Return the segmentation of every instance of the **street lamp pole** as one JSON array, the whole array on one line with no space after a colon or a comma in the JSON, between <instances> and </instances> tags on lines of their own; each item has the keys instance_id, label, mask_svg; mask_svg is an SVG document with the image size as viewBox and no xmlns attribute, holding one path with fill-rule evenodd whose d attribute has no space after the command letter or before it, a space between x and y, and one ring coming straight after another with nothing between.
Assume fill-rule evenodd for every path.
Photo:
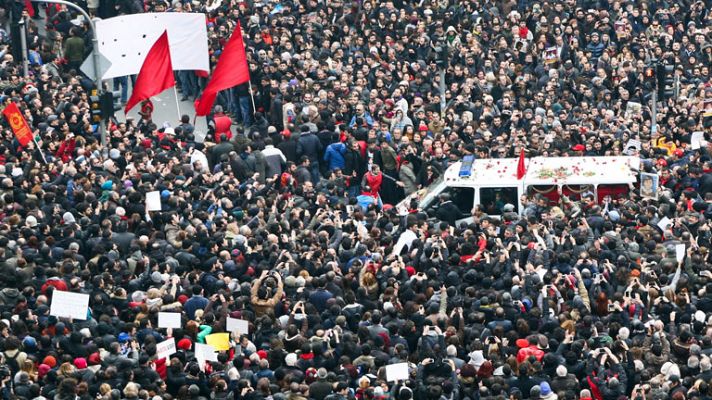
<instances>
[{"instance_id":1,"label":"street lamp pole","mask_svg":"<svg viewBox=\"0 0 712 400\"><path fill-rule=\"evenodd\" d=\"M86 11L77 5L68 1L62 0L29 0L32 2L47 3L62 4L82 14L84 18L88 21L92 32L92 49L93 47L92 58L95 75L95 83L97 90L97 95L100 95L102 91L102 79L100 75L99 49L96 28L93 21ZM99 129L101 136L101 143L105 152L108 151L107 146L108 142L107 133L102 121L99 125Z\"/></svg>"}]
</instances>

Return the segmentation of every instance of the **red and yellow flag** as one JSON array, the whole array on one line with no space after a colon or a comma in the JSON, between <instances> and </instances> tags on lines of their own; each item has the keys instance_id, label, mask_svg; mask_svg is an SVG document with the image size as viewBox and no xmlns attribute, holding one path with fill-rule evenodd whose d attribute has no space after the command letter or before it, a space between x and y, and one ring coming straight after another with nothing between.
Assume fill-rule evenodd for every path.
<instances>
[{"instance_id":1,"label":"red and yellow flag","mask_svg":"<svg viewBox=\"0 0 712 400\"><path fill-rule=\"evenodd\" d=\"M7 119L20 145L24 147L33 140L33 133L25 119L15 103L10 102L5 108L2 113Z\"/></svg>"}]
</instances>

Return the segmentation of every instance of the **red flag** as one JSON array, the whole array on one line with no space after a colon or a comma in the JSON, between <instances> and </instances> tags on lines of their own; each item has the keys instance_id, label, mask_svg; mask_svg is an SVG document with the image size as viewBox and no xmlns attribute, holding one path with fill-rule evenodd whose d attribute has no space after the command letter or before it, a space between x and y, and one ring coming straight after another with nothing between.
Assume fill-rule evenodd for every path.
<instances>
[{"instance_id":1,"label":"red flag","mask_svg":"<svg viewBox=\"0 0 712 400\"><path fill-rule=\"evenodd\" d=\"M195 103L196 115L201 116L208 115L213 105L218 92L250 81L249 70L239 21L230 39L224 48L213 74L212 78L203 92L201 96Z\"/></svg>"},{"instance_id":2,"label":"red flag","mask_svg":"<svg viewBox=\"0 0 712 400\"><path fill-rule=\"evenodd\" d=\"M18 141L22 147L24 147L33 140L33 133L16 104L11 102L5 108L2 113L7 119Z\"/></svg>"},{"instance_id":3,"label":"red flag","mask_svg":"<svg viewBox=\"0 0 712 400\"><path fill-rule=\"evenodd\" d=\"M35 14L35 13L34 9L30 0L24 0L24 3L25 9L30 17L34 18Z\"/></svg>"},{"instance_id":4,"label":"red flag","mask_svg":"<svg viewBox=\"0 0 712 400\"><path fill-rule=\"evenodd\" d=\"M522 148L520 152L520 153L517 170L517 178L518 180L522 179L525 175L526 174L525 159L525 152L523 148Z\"/></svg>"},{"instance_id":5,"label":"red flag","mask_svg":"<svg viewBox=\"0 0 712 400\"><path fill-rule=\"evenodd\" d=\"M175 82L171 60L167 32L165 30L151 48L144 61L136 80L132 94L127 103L125 109L125 114L138 103L160 93L166 89L174 86Z\"/></svg>"}]
</instances>

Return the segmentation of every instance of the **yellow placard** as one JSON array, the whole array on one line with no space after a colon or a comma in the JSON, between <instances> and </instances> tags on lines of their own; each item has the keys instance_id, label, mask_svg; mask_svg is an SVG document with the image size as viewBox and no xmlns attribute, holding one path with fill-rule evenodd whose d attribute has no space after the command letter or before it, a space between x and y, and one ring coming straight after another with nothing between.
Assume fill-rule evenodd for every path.
<instances>
[{"instance_id":1,"label":"yellow placard","mask_svg":"<svg viewBox=\"0 0 712 400\"><path fill-rule=\"evenodd\" d=\"M212 346L215 350L220 351L230 350L230 343L229 345L230 338L229 333L216 333L206 336L206 341L208 345Z\"/></svg>"}]
</instances>

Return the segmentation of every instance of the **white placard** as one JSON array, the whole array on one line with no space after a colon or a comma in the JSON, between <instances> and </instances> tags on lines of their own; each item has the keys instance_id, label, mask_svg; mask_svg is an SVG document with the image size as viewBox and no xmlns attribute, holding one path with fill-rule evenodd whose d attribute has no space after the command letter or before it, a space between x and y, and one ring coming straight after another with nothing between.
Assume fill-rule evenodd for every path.
<instances>
[{"instance_id":1,"label":"white placard","mask_svg":"<svg viewBox=\"0 0 712 400\"><path fill-rule=\"evenodd\" d=\"M388 382L403 380L407 380L409 377L409 372L408 363L399 363L386 366L386 377Z\"/></svg>"},{"instance_id":2,"label":"white placard","mask_svg":"<svg viewBox=\"0 0 712 400\"><path fill-rule=\"evenodd\" d=\"M626 145L625 146L624 153L629 155L633 155L634 153L629 151L630 148L634 148L638 151L640 151L642 147L642 145L640 141L635 139L629 139Z\"/></svg>"},{"instance_id":3,"label":"white placard","mask_svg":"<svg viewBox=\"0 0 712 400\"><path fill-rule=\"evenodd\" d=\"M666 216L659 220L659 221L657 224L657 225L663 232L663 233L668 229L666 228L674 222L668 218Z\"/></svg>"},{"instance_id":4,"label":"white placard","mask_svg":"<svg viewBox=\"0 0 712 400\"><path fill-rule=\"evenodd\" d=\"M691 138L691 147L694 151L694 149L698 149L707 144L705 140L704 139L704 132L700 131L696 131L692 133Z\"/></svg>"},{"instance_id":5,"label":"white placard","mask_svg":"<svg viewBox=\"0 0 712 400\"><path fill-rule=\"evenodd\" d=\"M677 262L681 262L684 259L686 251L686 248L684 244L677 244L675 247L676 256Z\"/></svg>"},{"instance_id":6,"label":"white placard","mask_svg":"<svg viewBox=\"0 0 712 400\"><path fill-rule=\"evenodd\" d=\"M153 191L146 193L146 211L161 211L161 200L159 191Z\"/></svg>"},{"instance_id":7,"label":"white placard","mask_svg":"<svg viewBox=\"0 0 712 400\"><path fill-rule=\"evenodd\" d=\"M158 328L181 328L181 313L169 312L159 312L158 319Z\"/></svg>"},{"instance_id":8,"label":"white placard","mask_svg":"<svg viewBox=\"0 0 712 400\"><path fill-rule=\"evenodd\" d=\"M243 320L229 317L228 316L226 326L227 324L227 331L231 333L235 331L238 335L247 334L249 333L249 325L248 321Z\"/></svg>"},{"instance_id":9,"label":"white placard","mask_svg":"<svg viewBox=\"0 0 712 400\"><path fill-rule=\"evenodd\" d=\"M640 116L642 112L642 105L643 104L631 101L627 103L625 114L625 118L632 118L638 116Z\"/></svg>"},{"instance_id":10,"label":"white placard","mask_svg":"<svg viewBox=\"0 0 712 400\"><path fill-rule=\"evenodd\" d=\"M218 362L217 355L215 350L212 346L196 342L194 343L195 349L195 356L201 370L204 371L204 365L206 361L211 361Z\"/></svg>"},{"instance_id":11,"label":"white placard","mask_svg":"<svg viewBox=\"0 0 712 400\"><path fill-rule=\"evenodd\" d=\"M174 338L170 338L156 345L156 350L157 348L156 355L158 359L167 358L176 353L177 352L176 347L175 340Z\"/></svg>"},{"instance_id":12,"label":"white placard","mask_svg":"<svg viewBox=\"0 0 712 400\"><path fill-rule=\"evenodd\" d=\"M87 320L88 307L90 295L57 290L52 291L52 297L50 311L50 315L59 317L71 318L79 320Z\"/></svg>"},{"instance_id":13,"label":"white placard","mask_svg":"<svg viewBox=\"0 0 712 400\"><path fill-rule=\"evenodd\" d=\"M174 70L194 70L209 71L208 39L204 13L142 13L122 16L96 21L96 29L100 53L112 64L101 78L105 79L138 74L150 49L163 32L167 31L170 48L171 62Z\"/></svg>"}]
</instances>

